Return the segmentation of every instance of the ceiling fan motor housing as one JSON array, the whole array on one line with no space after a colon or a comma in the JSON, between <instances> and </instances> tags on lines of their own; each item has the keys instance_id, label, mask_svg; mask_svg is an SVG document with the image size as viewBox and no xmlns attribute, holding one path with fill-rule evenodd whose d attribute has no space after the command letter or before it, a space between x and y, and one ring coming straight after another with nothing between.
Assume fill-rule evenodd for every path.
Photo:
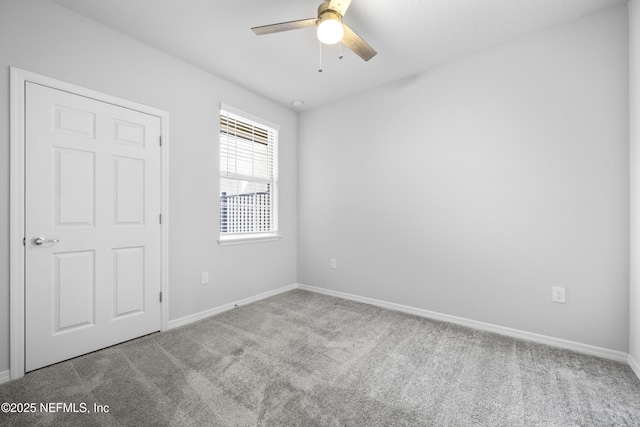
<instances>
[{"instance_id":1,"label":"ceiling fan motor housing","mask_svg":"<svg viewBox=\"0 0 640 427\"><path fill-rule=\"evenodd\" d=\"M342 15L336 10L329 8L330 2L331 1L327 0L320 4L318 8L318 24L324 20L329 19L333 19L342 22Z\"/></svg>"}]
</instances>

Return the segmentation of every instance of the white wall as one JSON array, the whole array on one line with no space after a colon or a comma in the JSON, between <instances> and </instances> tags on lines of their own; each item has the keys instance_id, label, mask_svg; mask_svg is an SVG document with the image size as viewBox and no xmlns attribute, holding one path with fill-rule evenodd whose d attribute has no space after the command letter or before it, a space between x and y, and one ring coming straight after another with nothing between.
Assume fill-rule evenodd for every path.
<instances>
[{"instance_id":1,"label":"white wall","mask_svg":"<svg viewBox=\"0 0 640 427\"><path fill-rule=\"evenodd\" d=\"M640 211L640 0L631 0L629 4L630 76L630 135L631 157L630 161L631 169L631 278L630 301L630 349L631 363L635 370L637 375L640 376L640 260L640 223L639 219Z\"/></svg>"},{"instance_id":2,"label":"white wall","mask_svg":"<svg viewBox=\"0 0 640 427\"><path fill-rule=\"evenodd\" d=\"M8 233L9 229L9 66L14 66L167 111L170 115L170 241L170 321L296 282L296 156L297 114L249 92L47 1L37 0L3 0L0 4L0 101L0 169L0 373L9 369ZM216 242L219 216L217 136L220 101L281 125L280 138L280 224L283 237L280 241L220 248ZM210 286L199 285L201 271L210 271ZM246 267L247 259L251 259L251 268Z\"/></svg>"},{"instance_id":3,"label":"white wall","mask_svg":"<svg viewBox=\"0 0 640 427\"><path fill-rule=\"evenodd\" d=\"M628 47L627 4L594 15L321 108L299 114L298 278L301 283L619 351L628 352L629 214L629 184ZM567 304L551 303L551 286L565 286ZM329 269L329 258L337 258L337 270Z\"/></svg>"}]
</instances>

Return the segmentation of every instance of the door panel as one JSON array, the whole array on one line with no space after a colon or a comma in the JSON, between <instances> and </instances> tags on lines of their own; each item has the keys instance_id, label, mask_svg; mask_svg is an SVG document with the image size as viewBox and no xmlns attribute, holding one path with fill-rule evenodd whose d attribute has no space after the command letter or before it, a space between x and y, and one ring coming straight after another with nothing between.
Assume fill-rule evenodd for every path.
<instances>
[{"instance_id":1,"label":"door panel","mask_svg":"<svg viewBox=\"0 0 640 427\"><path fill-rule=\"evenodd\" d=\"M96 194L95 183L95 153L85 151L62 149L54 148L55 161L54 172L56 181L55 194L54 192L56 225L61 226L93 226L95 222L95 198Z\"/></svg>"},{"instance_id":2,"label":"door panel","mask_svg":"<svg viewBox=\"0 0 640 427\"><path fill-rule=\"evenodd\" d=\"M95 313L94 308L96 304L95 295L95 251L82 251L78 252L53 254L55 264L54 279L54 293L53 297L54 311L54 334L70 331L74 329L95 324Z\"/></svg>"},{"instance_id":3,"label":"door panel","mask_svg":"<svg viewBox=\"0 0 640 427\"><path fill-rule=\"evenodd\" d=\"M145 260L144 247L137 247L133 248L126 248L114 249L114 318L144 312L144 282Z\"/></svg>"},{"instance_id":4,"label":"door panel","mask_svg":"<svg viewBox=\"0 0 640 427\"><path fill-rule=\"evenodd\" d=\"M144 160L132 158L114 157L114 187L115 191L114 200L115 213L114 222L115 225L144 225L144 209L145 173L144 175L145 164Z\"/></svg>"},{"instance_id":5,"label":"door panel","mask_svg":"<svg viewBox=\"0 0 640 427\"><path fill-rule=\"evenodd\" d=\"M25 198L26 213L25 278L25 363L28 371L159 330L161 325L159 294L161 289L161 229L159 224L161 179L159 138L161 125L159 117L36 84L26 83ZM40 245L34 241L38 236L45 240Z\"/></svg>"}]
</instances>

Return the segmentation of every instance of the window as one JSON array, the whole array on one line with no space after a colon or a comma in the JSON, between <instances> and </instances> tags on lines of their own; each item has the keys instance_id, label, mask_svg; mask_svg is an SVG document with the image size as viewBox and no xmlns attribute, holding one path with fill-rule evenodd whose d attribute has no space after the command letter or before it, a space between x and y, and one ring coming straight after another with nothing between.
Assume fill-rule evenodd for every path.
<instances>
[{"instance_id":1,"label":"window","mask_svg":"<svg viewBox=\"0 0 640 427\"><path fill-rule=\"evenodd\" d=\"M245 242L279 239L278 231L277 150L278 126L222 104L220 115L220 244L244 243Z\"/></svg>"}]
</instances>

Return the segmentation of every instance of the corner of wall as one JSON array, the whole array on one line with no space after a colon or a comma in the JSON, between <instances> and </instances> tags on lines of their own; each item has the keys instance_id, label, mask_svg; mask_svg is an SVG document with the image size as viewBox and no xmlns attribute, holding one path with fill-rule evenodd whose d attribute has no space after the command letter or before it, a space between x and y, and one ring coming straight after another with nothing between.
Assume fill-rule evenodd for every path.
<instances>
[{"instance_id":1,"label":"corner of wall","mask_svg":"<svg viewBox=\"0 0 640 427\"><path fill-rule=\"evenodd\" d=\"M640 223L637 218L640 213L640 123L632 118L640 116L640 78L638 74L640 70L640 0L630 0L628 4L629 22L629 81L630 147L630 206L631 210L630 221L630 274L629 307L630 313L629 320L630 324L629 349L629 364L640 379L640 366L636 360L640 360L640 265L636 261L640 252Z\"/></svg>"}]
</instances>

